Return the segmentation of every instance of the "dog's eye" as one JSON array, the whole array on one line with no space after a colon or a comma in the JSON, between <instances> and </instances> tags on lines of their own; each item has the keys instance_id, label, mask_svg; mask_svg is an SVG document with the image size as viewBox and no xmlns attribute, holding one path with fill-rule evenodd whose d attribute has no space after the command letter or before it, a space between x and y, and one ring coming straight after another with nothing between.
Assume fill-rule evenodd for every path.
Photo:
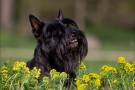
<instances>
[{"instance_id":1,"label":"dog's eye","mask_svg":"<svg viewBox=\"0 0 135 90\"><path fill-rule=\"evenodd\" d=\"M75 34L75 31L72 31L72 34Z\"/></svg>"}]
</instances>

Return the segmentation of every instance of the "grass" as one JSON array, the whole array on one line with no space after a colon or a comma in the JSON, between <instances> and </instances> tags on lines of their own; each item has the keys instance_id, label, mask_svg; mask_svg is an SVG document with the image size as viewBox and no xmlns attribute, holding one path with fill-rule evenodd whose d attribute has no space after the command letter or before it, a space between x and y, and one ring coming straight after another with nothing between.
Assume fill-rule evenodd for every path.
<instances>
[{"instance_id":1,"label":"grass","mask_svg":"<svg viewBox=\"0 0 135 90\"><path fill-rule=\"evenodd\" d=\"M91 33L97 36L101 43L101 48L99 49L104 50L114 50L133 51L134 49L134 29L127 28L123 28L114 26L104 26L88 25L86 28L85 32L89 34L90 33ZM28 36L24 35L19 35L21 34L16 33L16 31L12 30L1 30L1 34L0 36L1 36L0 40L1 38L1 42L0 45L2 49L2 47L19 48L34 48L36 44L36 41L32 33Z\"/></svg>"},{"instance_id":2,"label":"grass","mask_svg":"<svg viewBox=\"0 0 135 90\"><path fill-rule=\"evenodd\" d=\"M19 34L12 30L2 30L1 33L0 37L1 36L0 40L1 38L1 43L0 44L1 48L5 47L14 48L34 48L36 44L36 40L35 39L32 35L28 36L23 35L25 36Z\"/></svg>"},{"instance_id":3,"label":"grass","mask_svg":"<svg viewBox=\"0 0 135 90\"><path fill-rule=\"evenodd\" d=\"M104 26L88 25L86 29L86 32L93 34L95 34L101 42L102 46L101 47L102 50L124 50L133 51L134 49L134 38L135 40L134 35L135 35L134 33L134 29L130 28L125 28L114 26Z\"/></svg>"},{"instance_id":4,"label":"grass","mask_svg":"<svg viewBox=\"0 0 135 90\"><path fill-rule=\"evenodd\" d=\"M92 72L90 73L95 73L99 74L100 70L103 65L106 65L118 68L118 65L116 61L111 61L101 60L99 61L84 61L85 65L86 65L87 71L88 73Z\"/></svg>"},{"instance_id":5,"label":"grass","mask_svg":"<svg viewBox=\"0 0 135 90\"><path fill-rule=\"evenodd\" d=\"M133 51L134 49L134 30L129 28L123 28L112 26L104 26L88 25L85 32L89 34L90 33L95 34L101 42L101 50L107 50L128 51ZM0 35L1 42L0 43L0 48L26 48L24 49L30 48L34 50L33 47L34 49L36 45L36 41L33 35L32 36L32 32L30 36L24 36L17 33L13 30L1 30ZM92 72L99 73L101 66L105 64L113 66L117 66L117 62L101 60L97 61L85 61L85 63L88 69L88 72ZM0 56L0 66L5 62L8 60L10 60L12 62L17 60L24 61L31 60L27 58L25 58L25 54L24 53L24 58L18 58L14 59L8 58L1 58Z\"/></svg>"},{"instance_id":6,"label":"grass","mask_svg":"<svg viewBox=\"0 0 135 90\"><path fill-rule=\"evenodd\" d=\"M98 73L99 75L100 69L103 65L105 65L112 66L117 68L118 66L118 65L116 61L107 61L103 60L97 61L99 60L93 61L84 60L84 62L87 68L87 72L90 73L90 72L94 73ZM30 60L31 59L18 59L20 58L14 59L9 59L3 58L2 60L1 58L0 68L4 63L4 62L8 61L13 62L18 61L22 61L26 62Z\"/></svg>"}]
</instances>

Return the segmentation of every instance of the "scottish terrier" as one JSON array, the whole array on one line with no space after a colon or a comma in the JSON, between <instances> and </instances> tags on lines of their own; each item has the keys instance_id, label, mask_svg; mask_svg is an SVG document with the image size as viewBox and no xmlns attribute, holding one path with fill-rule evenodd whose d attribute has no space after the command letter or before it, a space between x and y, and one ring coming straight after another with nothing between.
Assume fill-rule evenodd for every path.
<instances>
[{"instance_id":1,"label":"scottish terrier","mask_svg":"<svg viewBox=\"0 0 135 90\"><path fill-rule=\"evenodd\" d=\"M75 72L76 72L77 67L79 66L79 62L82 61L87 54L88 50L87 40L85 34L84 35L83 31L79 30L77 25L73 20L68 18L64 18L63 14L61 10L59 10L58 15L53 21L46 23L42 22L32 15L29 15L29 18L32 29L32 31L34 35L37 40L37 45L34 52L34 56L32 60L28 62L27 61L27 66L31 69L34 67L41 69L41 74L38 80L41 82L43 77L45 76L49 76L49 73L51 69L55 69L60 72L65 72L69 75L69 79L68 79L70 82L73 81L76 76Z\"/></svg>"}]
</instances>

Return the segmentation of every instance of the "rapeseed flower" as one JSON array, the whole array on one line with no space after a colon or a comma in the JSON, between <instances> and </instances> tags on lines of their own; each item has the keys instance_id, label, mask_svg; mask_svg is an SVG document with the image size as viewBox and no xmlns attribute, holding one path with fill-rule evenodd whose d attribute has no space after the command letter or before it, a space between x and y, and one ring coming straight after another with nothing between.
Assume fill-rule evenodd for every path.
<instances>
[{"instance_id":1,"label":"rapeseed flower","mask_svg":"<svg viewBox=\"0 0 135 90\"><path fill-rule=\"evenodd\" d=\"M82 62L81 61L79 68L84 69L86 69L86 67L84 63Z\"/></svg>"},{"instance_id":2,"label":"rapeseed flower","mask_svg":"<svg viewBox=\"0 0 135 90\"><path fill-rule=\"evenodd\" d=\"M101 70L105 72L110 72L111 71L115 73L117 73L117 69L116 68L105 65L101 67ZM103 74L103 73L102 72L102 74Z\"/></svg>"},{"instance_id":3,"label":"rapeseed flower","mask_svg":"<svg viewBox=\"0 0 135 90\"><path fill-rule=\"evenodd\" d=\"M126 61L124 68L124 69L128 74L133 71L134 71L134 68L132 66L132 64L131 64L127 62Z\"/></svg>"},{"instance_id":4,"label":"rapeseed flower","mask_svg":"<svg viewBox=\"0 0 135 90\"><path fill-rule=\"evenodd\" d=\"M83 75L82 81L83 79L86 83L91 80L90 79L89 75Z\"/></svg>"},{"instance_id":5,"label":"rapeseed flower","mask_svg":"<svg viewBox=\"0 0 135 90\"><path fill-rule=\"evenodd\" d=\"M113 82L115 84L119 81L116 79L114 79Z\"/></svg>"},{"instance_id":6,"label":"rapeseed flower","mask_svg":"<svg viewBox=\"0 0 135 90\"><path fill-rule=\"evenodd\" d=\"M1 87L5 90L10 90L13 88L15 88L17 90L22 89L22 90L27 87L31 90L32 89L45 90L43 89L49 90L53 90L57 89L59 90L63 90L67 89L63 87L64 83L68 78L68 74L67 74L64 72L58 72L54 69L53 68L50 72L50 77L43 77L42 82L40 83L38 83L38 77L40 76L40 72L41 70L35 67L31 70L27 67L25 62L18 62L18 61L13 64L6 64L1 68L0 73L0 87ZM119 57L118 59L119 67L121 67L120 69L116 69L116 68L105 65L101 67L101 70L100 75L93 73L86 74L86 65L85 67L84 63L80 63L80 66L78 72L79 70L80 74L77 74L75 81L76 88L75 86L74 89L81 90L88 90L86 89L93 90L101 90L106 89L105 85L109 86L106 88L108 89L112 89L117 90L115 89L121 88L122 90L126 90L129 88L134 90L135 88L135 77L134 79L135 71L135 61L132 63L127 62L124 57ZM72 88L73 87L69 88L72 89Z\"/></svg>"},{"instance_id":7,"label":"rapeseed flower","mask_svg":"<svg viewBox=\"0 0 135 90\"><path fill-rule=\"evenodd\" d=\"M80 85L81 81L79 78L78 81L77 79L75 83L78 87Z\"/></svg>"},{"instance_id":8,"label":"rapeseed flower","mask_svg":"<svg viewBox=\"0 0 135 90\"><path fill-rule=\"evenodd\" d=\"M97 74L93 73L89 73L90 78L95 79L100 79L100 76Z\"/></svg>"},{"instance_id":9,"label":"rapeseed flower","mask_svg":"<svg viewBox=\"0 0 135 90\"><path fill-rule=\"evenodd\" d=\"M96 79L95 82L96 87L100 87L101 85L101 80L100 79Z\"/></svg>"},{"instance_id":10,"label":"rapeseed flower","mask_svg":"<svg viewBox=\"0 0 135 90\"><path fill-rule=\"evenodd\" d=\"M1 73L7 73L9 71L7 70L2 70Z\"/></svg>"},{"instance_id":11,"label":"rapeseed flower","mask_svg":"<svg viewBox=\"0 0 135 90\"><path fill-rule=\"evenodd\" d=\"M40 71L42 70L36 68L35 66L33 69L33 72L34 70L33 74L33 76L34 74L37 79L40 75Z\"/></svg>"},{"instance_id":12,"label":"rapeseed flower","mask_svg":"<svg viewBox=\"0 0 135 90\"><path fill-rule=\"evenodd\" d=\"M125 64L126 62L125 58L123 57L119 57L118 59L118 63L121 64Z\"/></svg>"},{"instance_id":13,"label":"rapeseed flower","mask_svg":"<svg viewBox=\"0 0 135 90\"><path fill-rule=\"evenodd\" d=\"M45 77L47 76L43 77L43 81L45 84L49 84L50 80L49 82L49 77Z\"/></svg>"},{"instance_id":14,"label":"rapeseed flower","mask_svg":"<svg viewBox=\"0 0 135 90\"><path fill-rule=\"evenodd\" d=\"M134 82L133 80L132 85L135 89L135 81Z\"/></svg>"},{"instance_id":15,"label":"rapeseed flower","mask_svg":"<svg viewBox=\"0 0 135 90\"><path fill-rule=\"evenodd\" d=\"M13 70L16 71L20 68L20 64L17 60L15 63L14 61Z\"/></svg>"},{"instance_id":16,"label":"rapeseed flower","mask_svg":"<svg viewBox=\"0 0 135 90\"><path fill-rule=\"evenodd\" d=\"M79 87L78 85L77 90L85 90L86 86L88 86L88 84L79 84Z\"/></svg>"},{"instance_id":17,"label":"rapeseed flower","mask_svg":"<svg viewBox=\"0 0 135 90\"><path fill-rule=\"evenodd\" d=\"M67 74L65 72L61 72L60 75L61 78L62 76L62 79L66 79L67 78Z\"/></svg>"}]
</instances>

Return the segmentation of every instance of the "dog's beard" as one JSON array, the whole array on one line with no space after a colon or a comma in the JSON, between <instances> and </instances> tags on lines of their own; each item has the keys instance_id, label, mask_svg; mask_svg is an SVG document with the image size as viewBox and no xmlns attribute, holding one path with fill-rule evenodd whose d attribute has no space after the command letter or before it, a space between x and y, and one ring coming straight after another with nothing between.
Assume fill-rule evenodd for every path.
<instances>
[{"instance_id":1,"label":"dog's beard","mask_svg":"<svg viewBox=\"0 0 135 90\"><path fill-rule=\"evenodd\" d=\"M73 50L78 48L78 43L77 38L72 38L74 39L69 40L69 42L67 46L69 49Z\"/></svg>"}]
</instances>

